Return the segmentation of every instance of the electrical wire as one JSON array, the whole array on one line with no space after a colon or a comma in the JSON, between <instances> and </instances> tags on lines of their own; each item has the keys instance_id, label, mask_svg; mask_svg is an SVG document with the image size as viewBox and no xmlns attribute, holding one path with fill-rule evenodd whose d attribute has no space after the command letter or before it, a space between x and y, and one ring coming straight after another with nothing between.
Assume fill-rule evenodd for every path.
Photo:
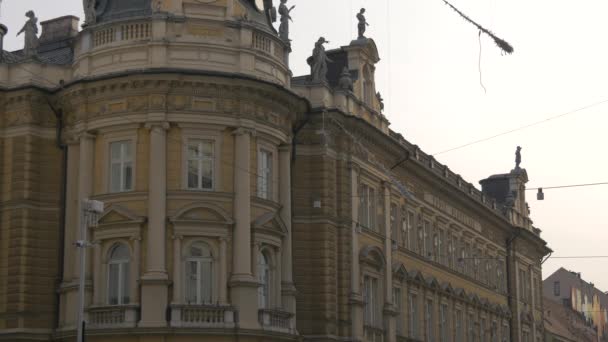
<instances>
[{"instance_id":1,"label":"electrical wire","mask_svg":"<svg viewBox=\"0 0 608 342\"><path fill-rule=\"evenodd\" d=\"M526 191L538 190L559 189L569 188L586 187L591 187L595 186L608 185L608 182L601 182L599 183L591 183L585 184L571 185L555 186L545 187L531 188L527 188Z\"/></svg>"},{"instance_id":2,"label":"electrical wire","mask_svg":"<svg viewBox=\"0 0 608 342\"><path fill-rule=\"evenodd\" d=\"M606 99L601 101L590 104L561 114L549 117L545 119L528 124L506 131L484 138L477 140L458 146L432 154L432 156L436 156L457 150L500 137L506 135L525 129L543 124L553 120L561 118L581 112L588 109L602 105L608 103L608 99Z\"/></svg>"}]
</instances>

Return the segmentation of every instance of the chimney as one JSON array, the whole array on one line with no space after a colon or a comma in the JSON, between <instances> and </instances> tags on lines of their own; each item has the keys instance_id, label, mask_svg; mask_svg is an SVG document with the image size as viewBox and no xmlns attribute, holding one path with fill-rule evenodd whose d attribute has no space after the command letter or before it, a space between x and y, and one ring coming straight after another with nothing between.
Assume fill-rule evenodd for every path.
<instances>
[{"instance_id":1,"label":"chimney","mask_svg":"<svg viewBox=\"0 0 608 342\"><path fill-rule=\"evenodd\" d=\"M39 41L41 46L61 42L72 39L74 37L78 34L78 28L79 18L74 16L65 16L57 18L42 22L41 21L42 32Z\"/></svg>"},{"instance_id":2,"label":"chimney","mask_svg":"<svg viewBox=\"0 0 608 342\"><path fill-rule=\"evenodd\" d=\"M4 60L4 56L3 41L5 36L8 31L7 27L5 25L1 24L0 25L0 62L1 64Z\"/></svg>"}]
</instances>

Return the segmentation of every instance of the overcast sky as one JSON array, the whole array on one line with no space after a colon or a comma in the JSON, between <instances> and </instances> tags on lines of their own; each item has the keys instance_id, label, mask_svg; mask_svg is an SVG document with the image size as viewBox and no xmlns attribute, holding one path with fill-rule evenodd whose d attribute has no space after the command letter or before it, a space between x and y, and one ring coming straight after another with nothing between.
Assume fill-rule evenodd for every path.
<instances>
[{"instance_id":1,"label":"overcast sky","mask_svg":"<svg viewBox=\"0 0 608 342\"><path fill-rule=\"evenodd\" d=\"M289 0L297 7L292 13L294 21L291 27L294 51L291 60L294 76L309 72L305 60L320 35L330 40L329 49L348 44L356 35L356 11L365 6L370 27L367 35L376 41L382 59L377 68L377 87L385 99L387 116L392 123L392 128L431 154L603 101L608 99L608 3L603 0L453 0L453 4L515 47L514 55L504 56L489 38L481 37L482 57L479 65L479 44L477 30L438 0ZM523 146L523 166L529 171L529 188L608 181L608 102L534 127L449 153L438 155L437 159L479 187L478 181L493 174L509 172L514 166L514 152L517 145ZM537 201L534 191L527 194L536 226L543 230L542 236L558 256L608 255L608 186L546 191L546 201ZM5 45L8 50L21 48L23 39L14 37L25 21L25 10L33 9L41 21L68 14L82 16L82 0L3 0L1 21L10 28ZM544 278L561 266L582 273L585 279L608 291L607 259L549 259L543 267ZM487 93L480 87L480 71Z\"/></svg>"}]
</instances>

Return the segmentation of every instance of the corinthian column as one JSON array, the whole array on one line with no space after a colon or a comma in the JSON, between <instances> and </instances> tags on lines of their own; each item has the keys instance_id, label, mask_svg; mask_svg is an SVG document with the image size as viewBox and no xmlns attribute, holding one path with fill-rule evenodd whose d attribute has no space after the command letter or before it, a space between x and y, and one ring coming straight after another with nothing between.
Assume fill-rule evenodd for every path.
<instances>
[{"instance_id":1,"label":"corinthian column","mask_svg":"<svg viewBox=\"0 0 608 342\"><path fill-rule=\"evenodd\" d=\"M150 132L149 155L148 218L148 224L146 246L146 271L141 280L142 285L141 308L141 320L138 326L145 327L166 327L166 311L168 299L168 278L166 266L166 137L166 131L169 127L167 123L153 123L146 125Z\"/></svg>"},{"instance_id":2,"label":"corinthian column","mask_svg":"<svg viewBox=\"0 0 608 342\"><path fill-rule=\"evenodd\" d=\"M246 329L259 329L257 299L257 289L259 285L252 273L251 236L251 173L250 168L251 130L240 128L234 132L235 139L234 184L235 197L234 202L234 211L235 225L233 235L233 257L233 267L230 282L232 304L239 310L240 327Z\"/></svg>"}]
</instances>

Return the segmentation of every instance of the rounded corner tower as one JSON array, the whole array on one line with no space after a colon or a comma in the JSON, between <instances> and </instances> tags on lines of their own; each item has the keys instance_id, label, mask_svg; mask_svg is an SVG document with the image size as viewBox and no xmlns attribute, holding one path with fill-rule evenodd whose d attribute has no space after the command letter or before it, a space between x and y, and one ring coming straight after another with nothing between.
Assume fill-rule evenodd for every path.
<instances>
[{"instance_id":1,"label":"rounded corner tower","mask_svg":"<svg viewBox=\"0 0 608 342\"><path fill-rule=\"evenodd\" d=\"M272 24L272 0L96 0L94 11L89 15L75 46L74 80L137 70L168 69L190 70L194 72L208 72L238 74L290 87L290 73L288 63L289 45L281 40Z\"/></svg>"}]
</instances>

